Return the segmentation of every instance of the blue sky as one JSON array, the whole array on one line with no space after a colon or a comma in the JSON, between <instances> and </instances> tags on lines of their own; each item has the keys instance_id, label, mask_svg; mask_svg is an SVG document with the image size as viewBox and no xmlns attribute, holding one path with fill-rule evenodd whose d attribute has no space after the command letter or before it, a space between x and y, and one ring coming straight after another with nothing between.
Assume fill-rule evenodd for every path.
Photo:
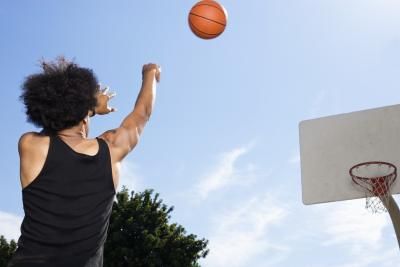
<instances>
[{"instance_id":1,"label":"blue sky","mask_svg":"<svg viewBox=\"0 0 400 267\"><path fill-rule=\"evenodd\" d=\"M110 85L118 94L111 102L119 112L92 120L91 137L117 126L132 107L140 87L142 63L153 62L160 64L163 70L154 112L137 149L127 158L123 166L121 182L137 192L151 187L160 194L166 204L176 206L171 220L180 223L190 232L209 239L211 252L201 264L208 267L229 266L365 267L378 266L396 266L400 259L397 244L388 214L372 215L364 210L364 200L305 206L301 202L298 125L301 120L398 103L400 76L400 3L395 0L337 0L333 1L279 0L220 1L229 13L228 28L219 38L207 41L194 37L187 24L188 12L195 1L127 1L79 0L63 1L0 1L0 55L2 111L0 115L3 133L0 143L2 154L0 184L0 233L9 238L17 238L23 214L19 178L17 143L19 136L26 131L38 130L26 122L22 104L18 100L21 83L26 76L40 70L37 63L40 58L52 59L59 55L74 58L80 65L92 68L102 83Z\"/></svg>"}]
</instances>

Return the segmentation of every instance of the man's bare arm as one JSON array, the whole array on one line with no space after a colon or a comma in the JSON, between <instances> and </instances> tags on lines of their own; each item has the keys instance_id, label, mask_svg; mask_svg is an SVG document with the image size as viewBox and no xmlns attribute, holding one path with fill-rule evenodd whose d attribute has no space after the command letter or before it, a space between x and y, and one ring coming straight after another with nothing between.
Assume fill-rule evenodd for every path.
<instances>
[{"instance_id":1,"label":"man's bare arm","mask_svg":"<svg viewBox=\"0 0 400 267\"><path fill-rule=\"evenodd\" d=\"M156 84L160 78L160 68L155 64L145 64L142 73L143 77L141 89L135 102L133 110L122 122L118 128L105 132L100 136L108 141L113 151L114 159L116 161L121 161L137 144L145 126L151 115L154 106L156 95Z\"/></svg>"}]
</instances>

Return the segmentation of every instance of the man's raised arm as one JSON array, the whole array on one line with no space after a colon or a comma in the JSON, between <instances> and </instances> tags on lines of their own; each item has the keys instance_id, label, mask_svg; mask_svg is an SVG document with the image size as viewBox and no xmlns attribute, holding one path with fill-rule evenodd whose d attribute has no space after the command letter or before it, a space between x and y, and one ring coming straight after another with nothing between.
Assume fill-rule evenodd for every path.
<instances>
[{"instance_id":1,"label":"man's raised arm","mask_svg":"<svg viewBox=\"0 0 400 267\"><path fill-rule=\"evenodd\" d=\"M107 131L99 136L108 141L113 151L113 155L117 158L114 160L121 161L137 144L145 126L151 115L155 101L156 95L156 85L160 78L160 69L158 65L154 64L147 64L143 66L142 75L142 85L133 109L124 119L119 127L115 129Z\"/></svg>"}]
</instances>

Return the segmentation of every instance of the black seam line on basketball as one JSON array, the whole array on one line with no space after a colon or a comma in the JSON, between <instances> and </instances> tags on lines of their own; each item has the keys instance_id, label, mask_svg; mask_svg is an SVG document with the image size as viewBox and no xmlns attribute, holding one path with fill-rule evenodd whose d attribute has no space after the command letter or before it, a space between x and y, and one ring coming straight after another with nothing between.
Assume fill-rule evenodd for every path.
<instances>
[{"instance_id":1,"label":"black seam line on basketball","mask_svg":"<svg viewBox=\"0 0 400 267\"><path fill-rule=\"evenodd\" d=\"M205 34L203 35L207 35L211 37L216 37L222 33L223 32L219 33L208 33L200 30L194 25L190 22L191 27L193 28L200 33Z\"/></svg>"},{"instance_id":2,"label":"black seam line on basketball","mask_svg":"<svg viewBox=\"0 0 400 267\"><path fill-rule=\"evenodd\" d=\"M213 20L197 14L190 12L190 15L194 15L195 16L200 17L209 21L211 21L221 25L225 27L226 25L217 21Z\"/></svg>"},{"instance_id":3,"label":"black seam line on basketball","mask_svg":"<svg viewBox=\"0 0 400 267\"><path fill-rule=\"evenodd\" d=\"M216 6L205 3L198 3L198 4L194 6L198 7L196 6L202 6L203 5L213 7L218 10L218 12L222 13L224 16L226 15L225 12L224 12L220 9L217 7Z\"/></svg>"},{"instance_id":4,"label":"black seam line on basketball","mask_svg":"<svg viewBox=\"0 0 400 267\"><path fill-rule=\"evenodd\" d=\"M210 37L218 37L216 36L220 35L220 33L218 34L212 34L204 32L200 30L189 21L190 26L192 27L199 32L209 36Z\"/></svg>"},{"instance_id":5,"label":"black seam line on basketball","mask_svg":"<svg viewBox=\"0 0 400 267\"><path fill-rule=\"evenodd\" d=\"M205 35L208 35L205 37L209 37L213 38L218 36L219 35L221 34L212 34L204 32L200 30L190 22L189 21L190 26L196 30L197 31Z\"/></svg>"}]
</instances>

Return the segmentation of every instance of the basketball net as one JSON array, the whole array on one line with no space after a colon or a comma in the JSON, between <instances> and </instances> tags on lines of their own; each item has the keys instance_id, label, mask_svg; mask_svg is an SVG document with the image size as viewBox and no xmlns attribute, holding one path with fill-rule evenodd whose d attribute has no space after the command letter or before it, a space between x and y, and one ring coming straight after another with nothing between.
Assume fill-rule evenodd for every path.
<instances>
[{"instance_id":1,"label":"basketball net","mask_svg":"<svg viewBox=\"0 0 400 267\"><path fill-rule=\"evenodd\" d=\"M352 167L349 171L353 181L356 185L360 186L366 194L366 209L370 210L372 213L376 213L387 212L390 203L389 199L391 195L391 187L396 179L397 175L397 170L396 166L390 163L376 161L378 162L366 162L358 164Z\"/></svg>"}]
</instances>

